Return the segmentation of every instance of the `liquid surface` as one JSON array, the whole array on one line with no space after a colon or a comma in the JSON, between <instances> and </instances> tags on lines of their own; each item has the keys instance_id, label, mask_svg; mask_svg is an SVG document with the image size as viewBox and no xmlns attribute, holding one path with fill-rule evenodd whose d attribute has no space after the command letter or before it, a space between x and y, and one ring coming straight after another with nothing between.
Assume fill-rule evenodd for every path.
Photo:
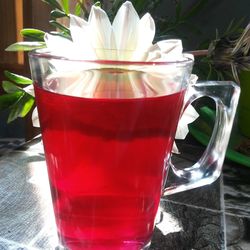
<instances>
[{"instance_id":1,"label":"liquid surface","mask_svg":"<svg viewBox=\"0 0 250 250\"><path fill-rule=\"evenodd\" d=\"M95 99L66 96L48 92L36 86L35 91L41 126L55 214L59 235L63 244L72 250L84 249L99 250L109 249L114 250L120 249L139 250L150 241L154 225L154 221L158 206L166 170L164 164L168 159L170 153L183 99L183 92L158 97L131 99Z\"/></svg>"}]
</instances>

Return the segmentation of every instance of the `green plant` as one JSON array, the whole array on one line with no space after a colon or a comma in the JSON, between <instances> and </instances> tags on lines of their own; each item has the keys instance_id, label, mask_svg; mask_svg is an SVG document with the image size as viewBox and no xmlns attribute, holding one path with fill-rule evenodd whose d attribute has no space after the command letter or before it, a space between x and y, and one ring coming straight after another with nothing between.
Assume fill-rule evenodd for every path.
<instances>
[{"instance_id":1,"label":"green plant","mask_svg":"<svg viewBox=\"0 0 250 250\"><path fill-rule=\"evenodd\" d=\"M205 45L208 49L200 51L193 51L193 55L194 54L198 56L196 63L197 67L195 67L196 73L201 78L206 79L233 80L240 84L238 73L242 71L250 71L250 22L245 29L242 28L242 24L243 18L237 22L233 19L225 31L221 35L216 29L216 34L214 39L210 41Z\"/></svg>"},{"instance_id":2,"label":"green plant","mask_svg":"<svg viewBox=\"0 0 250 250\"><path fill-rule=\"evenodd\" d=\"M7 109L9 109L9 114L7 122L11 122L19 117L25 117L33 107L34 103L34 98L31 94L27 92L27 88L22 88L24 85L27 86L32 84L32 80L26 77L15 74L5 70L4 74L7 80L2 82L2 87L6 94L0 96L0 111ZM26 41L12 44L6 48L6 51L29 51L35 49L42 48L46 47L44 40L45 32L41 30L29 28L27 29L22 29L20 33ZM69 15L69 0L62 0L59 2L55 0L41 0L48 4L52 7L50 23L53 26L58 30L51 33L54 35L58 35L70 39L70 33L68 28L58 22L58 19L66 17L66 19ZM78 0L74 8L74 14L79 16L84 15L88 12L85 7L84 1ZM100 4L96 0L96 4Z\"/></svg>"}]
</instances>

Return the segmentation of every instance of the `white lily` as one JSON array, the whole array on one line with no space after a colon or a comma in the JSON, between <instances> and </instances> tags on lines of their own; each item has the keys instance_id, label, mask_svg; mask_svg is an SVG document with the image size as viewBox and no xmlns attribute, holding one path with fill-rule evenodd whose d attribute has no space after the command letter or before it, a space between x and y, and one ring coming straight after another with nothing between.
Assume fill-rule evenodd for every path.
<instances>
[{"instance_id":1,"label":"white lily","mask_svg":"<svg viewBox=\"0 0 250 250\"><path fill-rule=\"evenodd\" d=\"M155 35L155 23L149 12L140 19L131 2L127 1L121 6L116 15L112 25L105 11L98 7L92 6L89 17L87 21L71 14L69 28L71 33L72 41L59 36L55 36L50 34L45 34L45 40L48 50L54 55L79 60L111 60L130 61L147 62L170 61L182 61L187 57L193 58L192 55L184 54L181 40L175 39L161 41L153 44L153 40ZM82 63L75 62L71 67L67 64L54 60L53 66L62 73L56 76L59 73L52 74L52 78L57 77L60 81L61 88L58 92L87 97L94 96L96 91L99 79L104 76L92 68L98 69L97 65L87 64L82 69ZM157 78L164 78L177 74L177 70L175 66L168 68L168 74L163 70L148 66L144 68L140 67L139 70L147 73L144 79L146 84L143 95L148 96L153 87L155 93L162 94L167 94L175 91L176 86L166 88L165 84L161 83L154 87L153 84ZM183 113L177 132L177 138L180 139L184 138L188 132L187 124L197 118L197 114L195 110L190 107ZM125 82L128 82L129 87L132 91L131 97L139 97L142 91L136 75L131 70L124 74ZM72 82L70 86L63 80L67 74L71 74ZM117 92L117 97L123 92ZM48 89L50 87L48 78ZM86 68L93 69L86 71ZM170 74L173 70L174 74ZM130 67L129 69L136 69Z\"/></svg>"}]
</instances>

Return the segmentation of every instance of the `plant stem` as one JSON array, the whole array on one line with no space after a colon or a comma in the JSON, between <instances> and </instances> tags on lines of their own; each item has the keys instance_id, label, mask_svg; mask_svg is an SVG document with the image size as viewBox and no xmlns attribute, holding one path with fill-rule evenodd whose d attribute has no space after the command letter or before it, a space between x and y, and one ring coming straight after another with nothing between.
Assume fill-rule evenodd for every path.
<instances>
[{"instance_id":1,"label":"plant stem","mask_svg":"<svg viewBox=\"0 0 250 250\"><path fill-rule=\"evenodd\" d=\"M207 56L208 54L208 50L197 50L193 51L188 51L187 53L193 54L195 57Z\"/></svg>"}]
</instances>

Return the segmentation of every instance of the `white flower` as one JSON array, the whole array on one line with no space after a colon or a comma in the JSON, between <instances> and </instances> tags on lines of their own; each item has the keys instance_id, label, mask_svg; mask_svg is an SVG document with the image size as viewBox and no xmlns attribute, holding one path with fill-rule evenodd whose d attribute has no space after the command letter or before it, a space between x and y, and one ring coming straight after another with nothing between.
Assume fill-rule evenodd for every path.
<instances>
[{"instance_id":1,"label":"white flower","mask_svg":"<svg viewBox=\"0 0 250 250\"><path fill-rule=\"evenodd\" d=\"M147 61L158 61L163 60L174 61L183 60L182 47L181 40L174 39L161 41L153 45L153 41L155 34L155 24L153 19L149 13L147 13L140 19L131 2L127 1L121 6L116 15L112 24L111 24L106 12L99 7L92 6L88 21L74 15L70 15L70 23L69 28L71 33L72 41L59 36L48 34L45 35L45 41L48 49L55 55L64 56L68 58L75 59L93 60L97 59L110 60Z\"/></svg>"},{"instance_id":2,"label":"white flower","mask_svg":"<svg viewBox=\"0 0 250 250\"><path fill-rule=\"evenodd\" d=\"M85 62L88 60L107 60L130 61L147 62L170 61L182 61L193 55L183 54L182 44L181 40L175 39L165 40L153 44L153 40L155 35L155 23L149 12L140 19L131 2L127 1L120 8L117 13L112 24L111 24L106 12L99 7L92 6L88 21L74 15L70 15L70 23L69 27L72 39L71 41L60 36L56 36L49 34L45 34L45 40L48 50L54 55L69 58L76 61L69 63L66 61L55 60L51 61L54 67L56 72L51 78L55 77L59 70L61 75L60 80L60 88L56 91L65 94L71 94L76 93L81 96L90 97L90 94L95 92L100 74L96 70L92 71L95 81L91 80L92 85L90 86L89 81L82 79L89 79L88 75L92 72L85 69L97 69L106 66ZM178 84L170 86L164 83L169 82L179 82L175 79L182 75L174 64L168 65L167 70L164 65L155 67L138 65L122 66L128 70L135 70L148 73L144 77L146 85L144 90L148 97L152 88L156 94L161 95L173 93L180 89ZM135 74L128 71L127 76L130 80L131 89L138 90L142 85L136 79ZM68 71L74 76L76 71L79 76L76 81L70 81L72 84L68 88L68 82L64 83ZM130 97L141 97L141 91L134 91ZM77 61L84 59L85 63ZM87 89L90 93L86 96ZM79 78L81 83L79 88ZM51 89L48 83L48 89ZM119 92L116 96L120 96Z\"/></svg>"},{"instance_id":3,"label":"white flower","mask_svg":"<svg viewBox=\"0 0 250 250\"><path fill-rule=\"evenodd\" d=\"M24 91L34 97L35 96L34 91L33 85L29 85L23 89Z\"/></svg>"},{"instance_id":4,"label":"white flower","mask_svg":"<svg viewBox=\"0 0 250 250\"><path fill-rule=\"evenodd\" d=\"M188 124L189 124L196 120L199 116L199 115L193 107L192 105L189 105L184 111L180 118L175 136L175 139L181 139L181 140L185 139L189 131L188 128ZM189 81L190 81L189 83L190 85L195 84L198 79L198 77L197 76L192 74ZM177 154L181 154L180 153L175 143L173 145L172 152Z\"/></svg>"},{"instance_id":5,"label":"white flower","mask_svg":"<svg viewBox=\"0 0 250 250\"><path fill-rule=\"evenodd\" d=\"M182 61L187 57L193 59L193 56L189 54L183 54L182 41L177 39L164 40L153 44L153 40L155 35L155 23L149 12L140 19L131 2L127 1L121 6L116 15L112 25L105 11L98 7L92 6L88 20L88 22L74 15L70 15L70 22L69 27L72 40L50 34L45 34L45 40L48 50L54 55L71 59L77 60L69 64L65 61L53 60L52 64L56 70L47 80L47 88L50 89L50 80L56 78L60 83L60 89L56 89L58 93L68 94L86 97L93 97L99 94L95 90L104 86L98 86L101 78L105 77L105 73L98 71L100 65L91 63L76 62L79 60L110 60L127 61L148 62L171 61ZM167 82L179 82L175 80L179 75L179 69L174 66L167 66L167 73L165 66L142 66L134 65L132 66L124 66L128 71L117 78L122 77L120 82L126 82L126 88L130 90L129 96L124 96L122 89L116 88L116 92L110 95L115 98L123 97L130 98L136 97L158 95L165 95L174 93L181 88L176 84L164 84ZM183 140L188 132L187 124L197 118L197 114L193 108L189 106L183 114L178 127L176 137ZM143 76L139 75L138 71L146 73ZM144 85L139 81L143 77ZM35 121L36 114L32 117Z\"/></svg>"}]
</instances>

